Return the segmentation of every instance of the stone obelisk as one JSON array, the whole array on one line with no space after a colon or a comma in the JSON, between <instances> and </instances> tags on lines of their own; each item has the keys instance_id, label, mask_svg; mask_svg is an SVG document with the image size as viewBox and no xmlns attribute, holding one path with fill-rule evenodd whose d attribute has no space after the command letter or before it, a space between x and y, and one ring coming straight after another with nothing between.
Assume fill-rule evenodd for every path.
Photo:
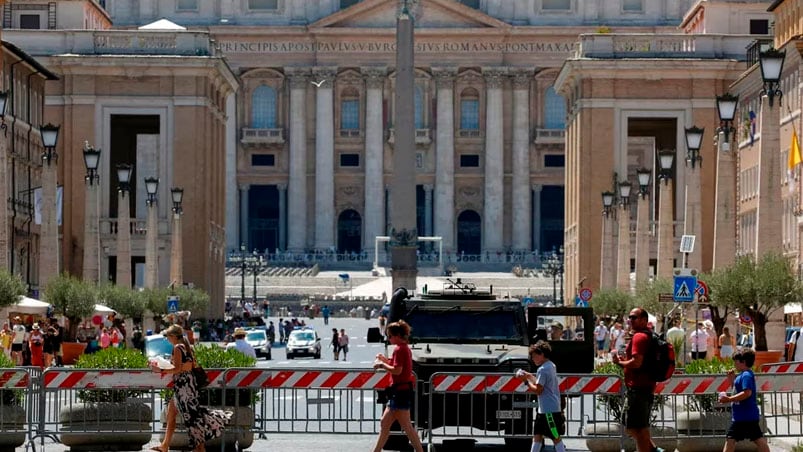
<instances>
[{"instance_id":1,"label":"stone obelisk","mask_svg":"<svg viewBox=\"0 0 803 452\"><path fill-rule=\"evenodd\" d=\"M414 22L405 2L397 19L397 50L395 104L395 141L393 159L393 176L390 195L391 201L390 221L391 225L390 237L392 282L393 288L405 287L411 294L416 288L417 265L416 196L415 172L414 87Z\"/></svg>"}]
</instances>

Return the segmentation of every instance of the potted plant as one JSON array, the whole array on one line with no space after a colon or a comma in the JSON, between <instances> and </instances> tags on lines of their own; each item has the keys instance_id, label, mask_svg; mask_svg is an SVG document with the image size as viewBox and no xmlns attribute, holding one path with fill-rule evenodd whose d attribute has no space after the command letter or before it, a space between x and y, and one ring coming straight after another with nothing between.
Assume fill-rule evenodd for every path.
<instances>
[{"instance_id":1,"label":"potted plant","mask_svg":"<svg viewBox=\"0 0 803 452\"><path fill-rule=\"evenodd\" d=\"M246 449L252 445L254 440L253 427L255 419L254 406L257 400L256 390L250 389L234 389L207 388L200 390L200 404L228 411L232 411L233 415L227 426L223 436L209 441L206 445L209 450L219 450L223 440L226 450ZM234 349L226 350L215 345L209 346L195 346L194 352L199 364L205 369L251 368L256 366L256 360ZM178 419L176 431L171 440L170 449L187 449L189 445L188 437L182 422ZM173 395L171 390L165 390L163 395L165 399ZM161 422L165 422L163 410Z\"/></svg>"},{"instance_id":2,"label":"potted plant","mask_svg":"<svg viewBox=\"0 0 803 452\"><path fill-rule=\"evenodd\" d=\"M733 264L715 271L711 280L711 305L717 307L735 307L741 315L749 317L754 325L754 347L756 351L756 362L754 368L759 370L762 363L779 361L783 350L769 350L767 340L766 327L771 318L790 302L797 302L803 294L803 285L798 279L787 258L778 253L766 253L757 260L751 255L739 256Z\"/></svg>"},{"instance_id":3,"label":"potted plant","mask_svg":"<svg viewBox=\"0 0 803 452\"><path fill-rule=\"evenodd\" d=\"M23 389L2 389L0 392L0 452L12 452L20 445L24 444L27 431L26 426L26 412L22 402L24 398ZM21 369L15 369L15 363L3 353L0 353L0 372L4 369L22 371ZM6 284L0 281L0 285ZM0 291L5 290L4 286ZM0 275L0 280L4 277Z\"/></svg>"},{"instance_id":4,"label":"potted plant","mask_svg":"<svg viewBox=\"0 0 803 452\"><path fill-rule=\"evenodd\" d=\"M621 450L620 443L623 434L625 435L623 444L626 451L631 452L636 450L635 441L624 433L622 425L625 411L625 394L608 394L596 395L597 407L607 412L608 420L594 423L589 423L584 426L583 433L586 438L586 446L590 452L617 452ZM658 417L660 411L667 401L667 396L655 395L650 422L650 428L652 437L657 446L667 450L675 450L676 440L674 430L670 427L657 425ZM624 373L622 368L611 362L606 362L596 366L593 372L595 374L616 375L622 378Z\"/></svg>"},{"instance_id":5,"label":"potted plant","mask_svg":"<svg viewBox=\"0 0 803 452\"><path fill-rule=\"evenodd\" d=\"M60 412L60 420L62 427L61 442L73 450L139 450L151 440L153 412L150 406L137 398L145 391L112 389L93 390L79 390L77 394L78 402L62 408ZM93 354L82 354L75 364L75 369L148 369L148 359L136 349L114 348L110 347ZM77 433L69 433L72 429Z\"/></svg>"},{"instance_id":6,"label":"potted plant","mask_svg":"<svg viewBox=\"0 0 803 452\"><path fill-rule=\"evenodd\" d=\"M45 290L45 300L53 306L54 312L67 318L69 324L62 345L62 361L64 365L72 364L75 360L86 348L86 344L75 342L77 329L81 320L91 315L94 311L97 300L97 290L95 286L64 273L53 279L47 286Z\"/></svg>"}]
</instances>

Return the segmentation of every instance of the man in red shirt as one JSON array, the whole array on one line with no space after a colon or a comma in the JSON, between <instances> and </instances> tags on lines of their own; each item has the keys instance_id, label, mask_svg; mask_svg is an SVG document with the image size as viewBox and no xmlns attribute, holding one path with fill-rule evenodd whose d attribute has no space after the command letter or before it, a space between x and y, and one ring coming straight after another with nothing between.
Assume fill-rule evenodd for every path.
<instances>
[{"instance_id":1,"label":"man in red shirt","mask_svg":"<svg viewBox=\"0 0 803 452\"><path fill-rule=\"evenodd\" d=\"M656 383L646 368L642 368L645 356L649 351L652 338L652 333L648 326L648 312L642 308L638 307L630 311L629 318L632 331L632 338L626 348L625 357L621 358L617 353L612 355L613 362L624 369L624 379L627 390L626 397L626 410L623 421L628 434L633 437L636 442L638 452L665 452L652 442L649 426Z\"/></svg>"}]
</instances>

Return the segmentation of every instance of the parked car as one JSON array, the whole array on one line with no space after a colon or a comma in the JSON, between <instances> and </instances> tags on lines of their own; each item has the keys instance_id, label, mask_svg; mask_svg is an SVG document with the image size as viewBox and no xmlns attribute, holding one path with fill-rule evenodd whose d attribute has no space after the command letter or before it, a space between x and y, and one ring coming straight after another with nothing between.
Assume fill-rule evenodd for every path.
<instances>
[{"instance_id":1,"label":"parked car","mask_svg":"<svg viewBox=\"0 0 803 452\"><path fill-rule=\"evenodd\" d=\"M148 359L153 359L159 356L169 360L172 356L173 346L166 337L160 334L154 334L145 337L145 354Z\"/></svg>"},{"instance_id":2,"label":"parked car","mask_svg":"<svg viewBox=\"0 0 803 452\"><path fill-rule=\"evenodd\" d=\"M266 332L264 329L247 329L246 342L250 344L255 351L258 359L262 355L268 360L272 359L272 344L268 340Z\"/></svg>"},{"instance_id":3,"label":"parked car","mask_svg":"<svg viewBox=\"0 0 803 452\"><path fill-rule=\"evenodd\" d=\"M312 356L316 359L320 359L321 355L321 342L320 338L315 330L310 328L296 329L291 332L287 341L286 354L288 359L292 359L298 356Z\"/></svg>"}]
</instances>

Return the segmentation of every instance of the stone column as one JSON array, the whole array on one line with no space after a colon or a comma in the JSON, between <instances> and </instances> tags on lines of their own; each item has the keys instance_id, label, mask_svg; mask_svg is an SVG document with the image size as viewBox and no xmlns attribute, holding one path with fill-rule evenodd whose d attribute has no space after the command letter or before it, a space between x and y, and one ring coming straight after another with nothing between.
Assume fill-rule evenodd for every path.
<instances>
[{"instance_id":1,"label":"stone column","mask_svg":"<svg viewBox=\"0 0 803 452\"><path fill-rule=\"evenodd\" d=\"M737 210L736 203L736 160L728 142L725 141L724 133L718 133L717 169L714 234L713 265L714 269L726 267L734 262L736 251L736 214Z\"/></svg>"},{"instance_id":2,"label":"stone column","mask_svg":"<svg viewBox=\"0 0 803 452\"><path fill-rule=\"evenodd\" d=\"M86 193L84 236L83 262L82 275L84 280L93 283L97 283L100 277L99 272L99 223L98 206L99 178L91 177L86 177L87 188Z\"/></svg>"},{"instance_id":3,"label":"stone column","mask_svg":"<svg viewBox=\"0 0 803 452\"><path fill-rule=\"evenodd\" d=\"M336 73L334 69L326 68L319 68L314 71L314 78L322 84L316 88L316 137L315 188L315 248L319 250L326 250L334 245L334 143L333 84Z\"/></svg>"},{"instance_id":4,"label":"stone column","mask_svg":"<svg viewBox=\"0 0 803 452\"><path fill-rule=\"evenodd\" d=\"M453 88L455 69L432 69L436 80L437 94L436 168L435 195L435 235L441 236L444 252L454 250L456 245L455 238L454 179L454 99Z\"/></svg>"},{"instance_id":5,"label":"stone column","mask_svg":"<svg viewBox=\"0 0 803 452\"><path fill-rule=\"evenodd\" d=\"M281 250L287 249L287 203L286 199L287 189L287 184L279 184L277 185L279 200L279 234L277 247ZM275 250L270 250L268 251L272 252Z\"/></svg>"},{"instance_id":6,"label":"stone column","mask_svg":"<svg viewBox=\"0 0 803 452\"><path fill-rule=\"evenodd\" d=\"M424 205L424 217L425 231L423 231L425 236L433 236L433 217L432 213L433 201L433 191L434 187L430 184L426 184L423 186L425 198Z\"/></svg>"},{"instance_id":7,"label":"stone column","mask_svg":"<svg viewBox=\"0 0 803 452\"><path fill-rule=\"evenodd\" d=\"M117 258L116 269L116 285L128 288L132 288L131 249L131 232L130 209L128 197L130 193L127 189L118 189L118 196L117 231L117 249L116 254Z\"/></svg>"},{"instance_id":8,"label":"stone column","mask_svg":"<svg viewBox=\"0 0 803 452\"><path fill-rule=\"evenodd\" d=\"M225 172L225 178L223 183L225 188L225 210L226 214L225 239L225 248L228 250L234 250L238 248L240 241L239 232L238 202L237 181L238 132L236 124L237 116L236 95L233 93L229 93L226 100L225 143L224 143L226 167Z\"/></svg>"},{"instance_id":9,"label":"stone column","mask_svg":"<svg viewBox=\"0 0 803 452\"><path fill-rule=\"evenodd\" d=\"M495 252L503 248L504 169L503 138L503 118L502 99L503 71L499 69L482 69L485 75L486 85L485 155L484 188L484 209L482 234L484 251Z\"/></svg>"},{"instance_id":10,"label":"stone column","mask_svg":"<svg viewBox=\"0 0 803 452\"><path fill-rule=\"evenodd\" d=\"M242 184L239 186L240 196L240 234L241 244L246 245L247 250L250 245L249 240L249 195L250 185L246 184Z\"/></svg>"},{"instance_id":11,"label":"stone column","mask_svg":"<svg viewBox=\"0 0 803 452\"><path fill-rule=\"evenodd\" d=\"M306 116L306 90L310 83L307 73L288 68L290 87L290 95L289 152L289 180L287 188L287 214L286 221L288 226L287 249L294 252L299 252L307 248L307 206L309 201L307 191L307 153Z\"/></svg>"},{"instance_id":12,"label":"stone column","mask_svg":"<svg viewBox=\"0 0 803 452\"><path fill-rule=\"evenodd\" d=\"M631 215L629 203L623 202L620 205L618 215L619 222L618 235L617 280L616 286L620 290L629 292L631 287L630 275L631 249L630 226Z\"/></svg>"},{"instance_id":13,"label":"stone column","mask_svg":"<svg viewBox=\"0 0 803 452\"><path fill-rule=\"evenodd\" d=\"M157 241L159 233L158 228L158 216L157 201L155 200L148 202L147 213L146 247L144 284L145 288L153 288L157 287L159 283L158 276L158 248Z\"/></svg>"},{"instance_id":14,"label":"stone column","mask_svg":"<svg viewBox=\"0 0 803 452\"><path fill-rule=\"evenodd\" d=\"M530 163L529 154L530 150L529 107L529 88L533 72L527 70L515 72L513 78L513 143L512 147L513 155L512 198L512 246L514 250L531 250L532 224L532 205L530 179Z\"/></svg>"},{"instance_id":15,"label":"stone column","mask_svg":"<svg viewBox=\"0 0 803 452\"><path fill-rule=\"evenodd\" d=\"M636 246L635 257L635 279L637 285L642 282L649 281L650 237L650 200L649 193L638 193L637 198Z\"/></svg>"},{"instance_id":16,"label":"stone column","mask_svg":"<svg viewBox=\"0 0 803 452\"><path fill-rule=\"evenodd\" d=\"M10 228L14 226L10 224L8 204L9 195L8 191L9 183L8 171L7 140L6 136L0 136L0 182L0 212L0 268L9 270L10 273L14 270L10 268Z\"/></svg>"},{"instance_id":17,"label":"stone column","mask_svg":"<svg viewBox=\"0 0 803 452\"><path fill-rule=\"evenodd\" d=\"M541 252L541 196L543 185L539 184L532 184L531 188L532 190L532 216L533 244L532 249Z\"/></svg>"},{"instance_id":18,"label":"stone column","mask_svg":"<svg viewBox=\"0 0 803 452\"><path fill-rule=\"evenodd\" d=\"M672 195L673 189L673 185L671 177L664 177L659 183L660 187L658 237L657 264L657 269L656 274L658 278L669 279L673 278L674 264L674 221Z\"/></svg>"},{"instance_id":19,"label":"stone column","mask_svg":"<svg viewBox=\"0 0 803 452\"><path fill-rule=\"evenodd\" d=\"M59 248L56 199L57 195L57 160L48 162L44 160L41 171L42 199L39 257L39 284L40 294L44 291L48 283L59 274L60 249Z\"/></svg>"},{"instance_id":20,"label":"stone column","mask_svg":"<svg viewBox=\"0 0 803 452\"><path fill-rule=\"evenodd\" d=\"M386 70L374 68L363 69L366 82L365 153L364 220L363 250L373 250L376 236L384 236L384 197L379 195L384 187L384 171L383 167L384 149L383 102L383 92Z\"/></svg>"},{"instance_id":21,"label":"stone column","mask_svg":"<svg viewBox=\"0 0 803 452\"><path fill-rule=\"evenodd\" d=\"M781 186L780 137L780 101L773 106L769 106L768 97L763 95L761 102L759 153L759 185L756 218L756 251L755 255L759 258L769 252L782 252L782 211L783 207Z\"/></svg>"},{"instance_id":22,"label":"stone column","mask_svg":"<svg viewBox=\"0 0 803 452\"><path fill-rule=\"evenodd\" d=\"M702 238L701 233L702 229L701 218L700 171L700 162L687 163L686 185L685 196L684 235L695 235L695 244L692 252L686 256L686 267L702 271Z\"/></svg>"},{"instance_id":23,"label":"stone column","mask_svg":"<svg viewBox=\"0 0 803 452\"><path fill-rule=\"evenodd\" d=\"M183 253L181 215L181 210L173 210L172 221L171 248L170 271L170 282L177 287L181 287L183 284Z\"/></svg>"},{"instance_id":24,"label":"stone column","mask_svg":"<svg viewBox=\"0 0 803 452\"><path fill-rule=\"evenodd\" d=\"M600 273L600 289L612 289L616 287L615 264L614 241L615 214L612 207L609 212L603 213L602 234L601 264Z\"/></svg>"}]
</instances>

